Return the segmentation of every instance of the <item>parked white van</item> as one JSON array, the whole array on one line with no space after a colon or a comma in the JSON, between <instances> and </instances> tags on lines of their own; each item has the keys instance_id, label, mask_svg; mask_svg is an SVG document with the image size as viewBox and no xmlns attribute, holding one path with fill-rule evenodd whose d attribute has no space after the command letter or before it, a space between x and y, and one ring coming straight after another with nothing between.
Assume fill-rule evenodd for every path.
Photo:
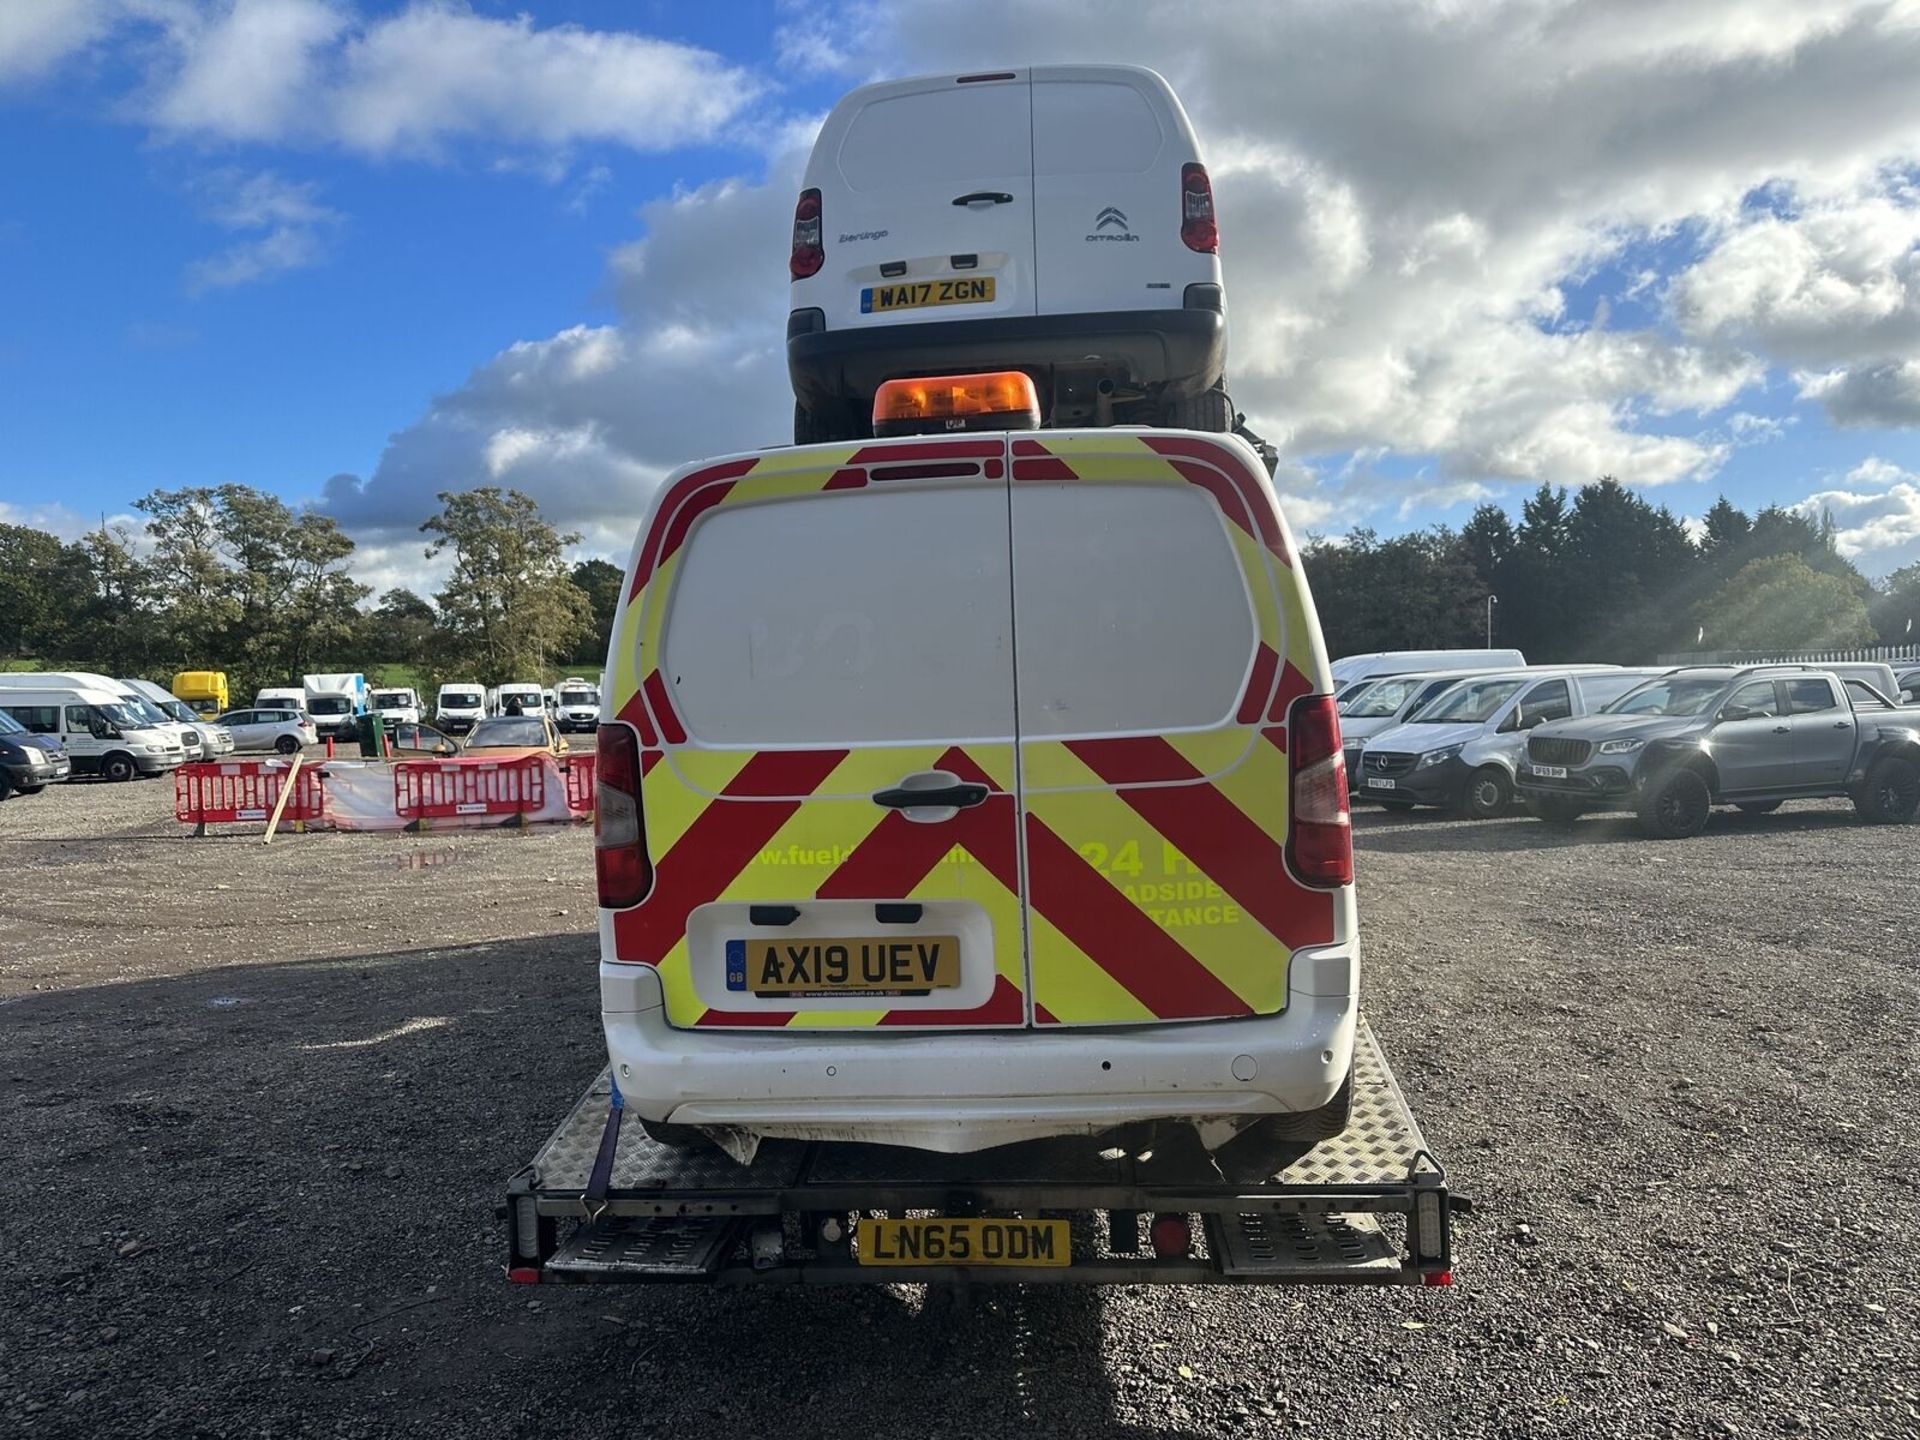
<instances>
[{"instance_id":1,"label":"parked white van","mask_svg":"<svg viewBox=\"0 0 1920 1440\"><path fill-rule=\"evenodd\" d=\"M1360 681L1381 676L1444 671L1486 671L1523 668L1528 664L1521 650L1509 648L1418 650L1361 653L1345 656L1333 662L1331 668L1338 692L1342 693Z\"/></svg>"},{"instance_id":2,"label":"parked white van","mask_svg":"<svg viewBox=\"0 0 1920 1440\"><path fill-rule=\"evenodd\" d=\"M531 682L510 682L501 684L497 689L495 715L505 715L517 713L535 715L542 714L546 710L545 692L539 684Z\"/></svg>"},{"instance_id":3,"label":"parked white van","mask_svg":"<svg viewBox=\"0 0 1920 1440\"><path fill-rule=\"evenodd\" d=\"M389 726L402 723L417 724L422 721L421 706L418 692L410 687L381 687L371 690L368 704L370 709L379 714Z\"/></svg>"},{"instance_id":4,"label":"parked white van","mask_svg":"<svg viewBox=\"0 0 1920 1440\"><path fill-rule=\"evenodd\" d=\"M124 681L110 678L95 672L34 672L31 683L39 687L65 686L113 695L130 707L139 726L158 731L180 748L185 760L201 759L202 745L197 715L191 723L177 721ZM0 685L14 684L18 677L14 675L0 675Z\"/></svg>"},{"instance_id":5,"label":"parked white van","mask_svg":"<svg viewBox=\"0 0 1920 1440\"><path fill-rule=\"evenodd\" d=\"M1461 680L1400 725L1366 740L1355 791L1390 808L1406 809L1419 805L1450 807L1473 819L1497 818L1513 808L1516 767L1524 753L1528 731L1543 723L1592 713L1649 678L1664 673L1664 667L1567 666L1498 671Z\"/></svg>"},{"instance_id":6,"label":"parked white van","mask_svg":"<svg viewBox=\"0 0 1920 1440\"><path fill-rule=\"evenodd\" d=\"M75 774L97 774L116 782L165 773L185 764L186 754L173 727L153 726L113 684L77 684L59 674L0 673L0 706L32 733L58 736L69 753Z\"/></svg>"},{"instance_id":7,"label":"parked white van","mask_svg":"<svg viewBox=\"0 0 1920 1440\"><path fill-rule=\"evenodd\" d=\"M234 751L234 736L211 716L201 714L169 689L150 680L120 680L121 692L137 696L153 707L171 724L182 726L191 733L181 733L180 742L188 760L215 760Z\"/></svg>"},{"instance_id":8,"label":"parked white van","mask_svg":"<svg viewBox=\"0 0 1920 1440\"><path fill-rule=\"evenodd\" d=\"M286 709L297 710L303 714L307 713L307 694L304 687L275 687L259 690L254 701L254 709Z\"/></svg>"},{"instance_id":9,"label":"parked white van","mask_svg":"<svg viewBox=\"0 0 1920 1440\"><path fill-rule=\"evenodd\" d=\"M1234 435L1104 428L891 440L871 471L836 446L743 454L684 467L657 491L630 558L607 664L595 776L603 1024L626 1115L669 1144L772 1136L863 1141L951 1151L1163 1121L1193 1125L1204 1144L1312 1143L1347 1126L1359 957L1345 774L1321 633L1296 549L1260 457ZM806 555L807 584L791 585L793 555Z\"/></svg>"},{"instance_id":10,"label":"parked white van","mask_svg":"<svg viewBox=\"0 0 1920 1440\"><path fill-rule=\"evenodd\" d=\"M438 692L433 722L434 726L449 734L464 734L488 714L488 695L477 682L455 682L441 686Z\"/></svg>"},{"instance_id":11,"label":"parked white van","mask_svg":"<svg viewBox=\"0 0 1920 1440\"><path fill-rule=\"evenodd\" d=\"M1226 432L1234 422L1223 385L1227 331L1212 188L1191 123L1166 80L1149 69L1115 65L1067 65L924 77L865 86L848 93L830 112L816 140L796 206L790 258L791 300L787 343L798 443L864 436L874 391L888 378L1018 369L1034 377L1049 426L1137 423Z\"/></svg>"},{"instance_id":12,"label":"parked white van","mask_svg":"<svg viewBox=\"0 0 1920 1440\"><path fill-rule=\"evenodd\" d=\"M576 677L570 677L562 680L556 688L556 725L562 732L591 731L597 727L600 713L600 690L592 681Z\"/></svg>"}]
</instances>

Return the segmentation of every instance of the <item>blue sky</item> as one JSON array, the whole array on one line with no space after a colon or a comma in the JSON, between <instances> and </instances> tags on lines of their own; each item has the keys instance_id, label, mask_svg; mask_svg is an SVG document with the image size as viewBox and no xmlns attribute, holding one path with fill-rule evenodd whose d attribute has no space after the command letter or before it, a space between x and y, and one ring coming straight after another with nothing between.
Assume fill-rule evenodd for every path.
<instances>
[{"instance_id":1,"label":"blue sky","mask_svg":"<svg viewBox=\"0 0 1920 1440\"><path fill-rule=\"evenodd\" d=\"M1324 533L1461 521L1474 503L1610 472L1691 516L1715 498L1833 508L1846 546L1869 574L1920 558L1920 20L1895 7L1831 0L1628 0L1611 7L1514 0L1443 18L1416 2L1168 8L982 0L963 31L913 5L679 4L658 0L5 0L0 16L0 517L73 530L157 487L239 480L336 513L361 542L367 579L424 584L414 529L436 490L491 480L529 490L593 552L619 555L658 476L699 452L777 440L786 417L780 333L786 219L812 127L841 91L870 78L995 63L1109 59L1156 65L1173 79L1199 126L1223 211L1236 399L1287 456L1280 478L1298 526Z\"/></svg>"}]
</instances>

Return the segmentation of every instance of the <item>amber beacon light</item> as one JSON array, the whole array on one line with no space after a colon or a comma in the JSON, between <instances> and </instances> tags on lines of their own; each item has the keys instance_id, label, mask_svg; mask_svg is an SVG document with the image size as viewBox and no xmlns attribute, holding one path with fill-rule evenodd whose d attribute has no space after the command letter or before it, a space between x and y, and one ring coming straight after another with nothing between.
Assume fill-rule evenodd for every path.
<instances>
[{"instance_id":1,"label":"amber beacon light","mask_svg":"<svg viewBox=\"0 0 1920 1440\"><path fill-rule=\"evenodd\" d=\"M1039 425L1039 402L1031 377L1017 371L891 380L882 384L876 392L872 415L875 436L889 436L979 430L1037 429Z\"/></svg>"}]
</instances>

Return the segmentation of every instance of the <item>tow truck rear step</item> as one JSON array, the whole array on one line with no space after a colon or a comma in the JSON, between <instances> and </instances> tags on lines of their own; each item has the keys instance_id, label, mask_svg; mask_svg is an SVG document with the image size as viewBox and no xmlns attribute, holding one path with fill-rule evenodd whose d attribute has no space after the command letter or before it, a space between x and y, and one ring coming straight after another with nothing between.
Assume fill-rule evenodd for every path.
<instances>
[{"instance_id":1,"label":"tow truck rear step","mask_svg":"<svg viewBox=\"0 0 1920 1440\"><path fill-rule=\"evenodd\" d=\"M744 1167L714 1149L679 1149L654 1143L635 1123L622 1126L609 1075L602 1073L528 1166L510 1180L506 1207L509 1278L522 1283L997 1283L1447 1284L1451 1282L1451 1218L1467 1202L1451 1192L1364 1018L1356 1038L1352 1118L1347 1131L1277 1164L1203 1148L1189 1125L1165 1126L1151 1146L1131 1155L1098 1138L1066 1137L958 1155L871 1145L768 1141ZM1071 1217L1071 1263L1041 1265L864 1265L847 1238L859 1216ZM1181 1217L1185 1247L1140 1247L1140 1216Z\"/></svg>"}]
</instances>

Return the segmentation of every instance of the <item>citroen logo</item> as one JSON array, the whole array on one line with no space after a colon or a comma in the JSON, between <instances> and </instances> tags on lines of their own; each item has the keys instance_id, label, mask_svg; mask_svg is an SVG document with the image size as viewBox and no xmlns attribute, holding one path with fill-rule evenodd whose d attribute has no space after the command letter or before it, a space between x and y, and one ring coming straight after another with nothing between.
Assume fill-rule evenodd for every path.
<instances>
[{"instance_id":1,"label":"citroen logo","mask_svg":"<svg viewBox=\"0 0 1920 1440\"><path fill-rule=\"evenodd\" d=\"M1117 225L1123 232L1130 229L1125 214L1117 208L1109 206L1100 211L1096 220L1096 231L1104 229L1111 225Z\"/></svg>"}]
</instances>

